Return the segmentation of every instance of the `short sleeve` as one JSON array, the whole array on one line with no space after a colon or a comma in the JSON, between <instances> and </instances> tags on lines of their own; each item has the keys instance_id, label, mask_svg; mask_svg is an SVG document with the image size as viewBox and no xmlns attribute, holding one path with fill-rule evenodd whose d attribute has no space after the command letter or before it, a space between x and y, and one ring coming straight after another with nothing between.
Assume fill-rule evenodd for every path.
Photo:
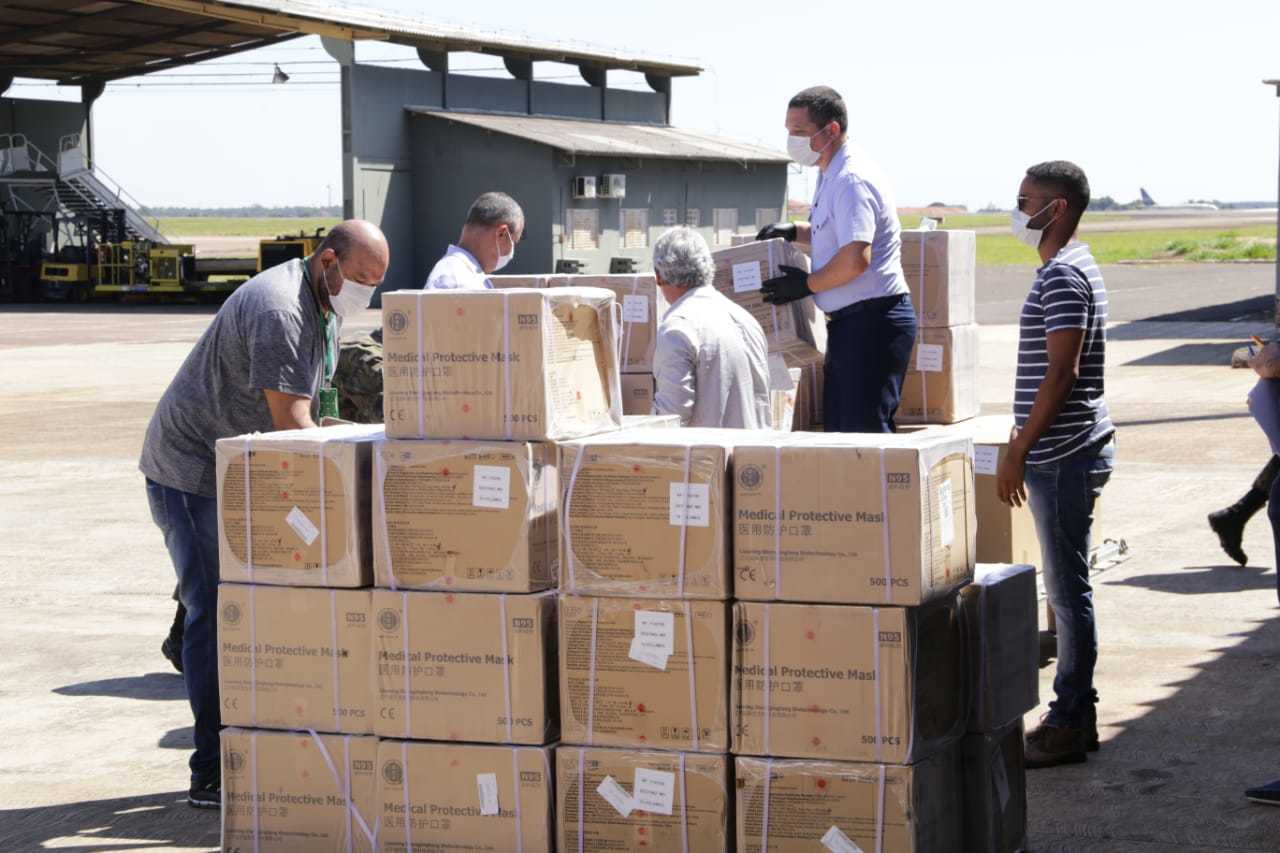
<instances>
[{"instance_id":1,"label":"short sleeve","mask_svg":"<svg viewBox=\"0 0 1280 853\"><path fill-rule=\"evenodd\" d=\"M303 326L300 318L291 312L272 310L251 317L247 326L246 344L248 353L250 386L308 398L314 397L318 365L316 361L314 342L303 340Z\"/></svg>"},{"instance_id":2,"label":"short sleeve","mask_svg":"<svg viewBox=\"0 0 1280 853\"><path fill-rule=\"evenodd\" d=\"M1092 287L1082 272L1070 265L1059 264L1047 271L1041 285L1041 298L1046 334L1058 331L1088 328L1090 310L1092 302Z\"/></svg>"},{"instance_id":3,"label":"short sleeve","mask_svg":"<svg viewBox=\"0 0 1280 853\"><path fill-rule=\"evenodd\" d=\"M876 202L867 185L859 180L852 180L843 186L835 208L835 224L839 247L843 247L853 242L873 243L876 232Z\"/></svg>"}]
</instances>

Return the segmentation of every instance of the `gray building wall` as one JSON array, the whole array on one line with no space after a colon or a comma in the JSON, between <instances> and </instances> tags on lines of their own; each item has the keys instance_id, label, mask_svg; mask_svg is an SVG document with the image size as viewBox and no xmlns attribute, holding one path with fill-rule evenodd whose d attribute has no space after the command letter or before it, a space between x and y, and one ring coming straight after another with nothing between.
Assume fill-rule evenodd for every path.
<instances>
[{"instance_id":1,"label":"gray building wall","mask_svg":"<svg viewBox=\"0 0 1280 853\"><path fill-rule=\"evenodd\" d=\"M663 213L671 210L678 225L688 222L690 210L698 210L699 229L713 249L717 247L713 212L716 208L737 210L737 233L756 233L756 210L764 208L781 215L786 188L786 164L587 157L574 158L548 146L432 116L417 115L410 118L412 139L415 267L420 285L433 263L456 238L470 202L480 193L491 189L507 192L518 200L526 212L526 231L513 262L502 272L514 274L550 273L559 258L581 260L585 272L608 273L611 257L633 257L641 270L651 269L651 244L668 226ZM599 176L609 173L626 174L627 192L625 199L571 199L571 181L575 175ZM575 248L569 241L571 210L596 210L598 248ZM621 248L621 210L647 210L648 238L644 247Z\"/></svg>"},{"instance_id":2,"label":"gray building wall","mask_svg":"<svg viewBox=\"0 0 1280 853\"><path fill-rule=\"evenodd\" d=\"M416 204L414 166L429 168L435 176L441 171L428 155L414 157L407 107L544 115L637 122L664 123L667 119L666 94L594 88L541 81L527 81L439 73L425 69L391 68L355 64L343 67L342 95L344 214L370 220L380 225L391 243L392 259L383 290L417 286L425 275L421 259L432 254L433 248L414 245L422 230L412 221ZM450 229L456 233L461 214Z\"/></svg>"},{"instance_id":3,"label":"gray building wall","mask_svg":"<svg viewBox=\"0 0 1280 853\"><path fill-rule=\"evenodd\" d=\"M86 126L86 109L80 102L72 102L0 97L0 134L21 133L56 162L60 138L66 134L83 133Z\"/></svg>"}]
</instances>

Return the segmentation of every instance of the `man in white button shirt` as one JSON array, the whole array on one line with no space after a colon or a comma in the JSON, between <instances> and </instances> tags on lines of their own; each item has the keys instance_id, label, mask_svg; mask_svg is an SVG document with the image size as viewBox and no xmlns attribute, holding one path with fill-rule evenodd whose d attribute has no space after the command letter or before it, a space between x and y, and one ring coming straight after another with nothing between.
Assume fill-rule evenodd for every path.
<instances>
[{"instance_id":1,"label":"man in white button shirt","mask_svg":"<svg viewBox=\"0 0 1280 853\"><path fill-rule=\"evenodd\" d=\"M916 336L916 321L900 259L900 228L893 196L885 177L864 152L847 138L848 124L846 104L835 90L822 86L804 90L791 99L787 112L788 154L802 166L819 166L820 174L808 223L780 223L762 228L757 239L781 238L811 244L813 272L782 266L783 275L763 282L764 301L782 305L811 295L828 320L828 339L825 368L824 417L827 432L893 432L902 386Z\"/></svg>"},{"instance_id":2,"label":"man in white button shirt","mask_svg":"<svg viewBox=\"0 0 1280 853\"><path fill-rule=\"evenodd\" d=\"M492 285L487 276L502 269L512 260L516 245L523 237L524 217L521 207L512 197L500 192L485 192L471 204L458 244L451 244L442 258L435 264L424 286L426 290L467 289L490 289Z\"/></svg>"},{"instance_id":3,"label":"man in white button shirt","mask_svg":"<svg viewBox=\"0 0 1280 853\"><path fill-rule=\"evenodd\" d=\"M690 228L678 227L665 232L653 246L654 278L670 306L660 322L654 356L655 414L678 414L684 427L768 428L769 424L767 345L761 325L745 310L716 290L711 284L714 268L709 248L702 236Z\"/></svg>"}]
</instances>

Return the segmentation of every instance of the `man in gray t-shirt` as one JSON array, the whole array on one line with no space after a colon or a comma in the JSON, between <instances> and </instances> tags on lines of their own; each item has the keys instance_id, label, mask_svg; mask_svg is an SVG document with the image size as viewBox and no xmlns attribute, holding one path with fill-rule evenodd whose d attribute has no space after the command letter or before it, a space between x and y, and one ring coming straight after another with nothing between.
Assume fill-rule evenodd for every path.
<instances>
[{"instance_id":1,"label":"man in gray t-shirt","mask_svg":"<svg viewBox=\"0 0 1280 853\"><path fill-rule=\"evenodd\" d=\"M215 616L218 578L218 533L214 445L220 438L255 432L314 427L313 402L330 394L341 318L365 309L387 269L389 250L380 229L370 223L352 219L333 228L315 255L266 270L237 289L227 300L185 360L157 406L147 430L139 466L144 476L153 519L161 530L177 574L179 599L186 612L181 652L182 669L195 720L189 804L202 808L220 808L219 725Z\"/></svg>"}]
</instances>

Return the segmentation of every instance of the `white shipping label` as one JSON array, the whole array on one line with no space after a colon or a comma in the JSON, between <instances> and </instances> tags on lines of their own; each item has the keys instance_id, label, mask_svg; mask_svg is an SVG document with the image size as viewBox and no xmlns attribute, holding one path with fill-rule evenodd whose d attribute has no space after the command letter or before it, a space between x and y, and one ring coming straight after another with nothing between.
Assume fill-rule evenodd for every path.
<instances>
[{"instance_id":1,"label":"white shipping label","mask_svg":"<svg viewBox=\"0 0 1280 853\"><path fill-rule=\"evenodd\" d=\"M709 484L670 483L669 523L674 526L692 526L709 527Z\"/></svg>"},{"instance_id":2,"label":"white shipping label","mask_svg":"<svg viewBox=\"0 0 1280 853\"><path fill-rule=\"evenodd\" d=\"M1006 810L1011 793L1007 773L1003 748L996 750L992 771L993 780L1001 812Z\"/></svg>"},{"instance_id":3,"label":"white shipping label","mask_svg":"<svg viewBox=\"0 0 1280 853\"><path fill-rule=\"evenodd\" d=\"M733 288L735 293L751 292L760 290L762 286L762 281L759 262L753 261L735 264L732 267Z\"/></svg>"},{"instance_id":4,"label":"white shipping label","mask_svg":"<svg viewBox=\"0 0 1280 853\"><path fill-rule=\"evenodd\" d=\"M862 849L837 826L832 825L821 839L821 844L833 853L863 853Z\"/></svg>"},{"instance_id":5,"label":"white shipping label","mask_svg":"<svg viewBox=\"0 0 1280 853\"><path fill-rule=\"evenodd\" d=\"M510 469L504 466L475 465L473 477L473 506L484 508L508 509L510 498Z\"/></svg>"},{"instance_id":6,"label":"white shipping label","mask_svg":"<svg viewBox=\"0 0 1280 853\"><path fill-rule=\"evenodd\" d=\"M943 370L943 355L944 347L940 345L922 344L917 345L917 358L916 369L920 372L939 372Z\"/></svg>"},{"instance_id":7,"label":"white shipping label","mask_svg":"<svg viewBox=\"0 0 1280 853\"><path fill-rule=\"evenodd\" d=\"M974 469L976 474L995 475L997 471L999 447L994 445L974 445Z\"/></svg>"},{"instance_id":8,"label":"white shipping label","mask_svg":"<svg viewBox=\"0 0 1280 853\"><path fill-rule=\"evenodd\" d=\"M948 480L939 485L939 521L941 534L941 543L944 547L953 544L955 537L955 521L952 503L952 482Z\"/></svg>"},{"instance_id":9,"label":"white shipping label","mask_svg":"<svg viewBox=\"0 0 1280 853\"><path fill-rule=\"evenodd\" d=\"M628 654L629 658L659 670L666 671L669 655L660 649L648 646L638 637L634 637L631 642Z\"/></svg>"},{"instance_id":10,"label":"white shipping label","mask_svg":"<svg viewBox=\"0 0 1280 853\"><path fill-rule=\"evenodd\" d=\"M656 649L668 655L674 654L674 613L657 611L637 610L634 614L634 638L642 641L646 647Z\"/></svg>"},{"instance_id":11,"label":"white shipping label","mask_svg":"<svg viewBox=\"0 0 1280 853\"><path fill-rule=\"evenodd\" d=\"M649 319L649 301L647 295L623 295L622 313L623 321L629 323L647 323Z\"/></svg>"},{"instance_id":12,"label":"white shipping label","mask_svg":"<svg viewBox=\"0 0 1280 853\"><path fill-rule=\"evenodd\" d=\"M633 799L636 808L665 815L672 815L675 784L675 773L660 771L637 767L634 774Z\"/></svg>"},{"instance_id":13,"label":"white shipping label","mask_svg":"<svg viewBox=\"0 0 1280 853\"><path fill-rule=\"evenodd\" d=\"M635 807L632 798L611 776L607 776L597 788L597 792L623 817L628 817Z\"/></svg>"},{"instance_id":14,"label":"white shipping label","mask_svg":"<svg viewBox=\"0 0 1280 853\"><path fill-rule=\"evenodd\" d=\"M482 773L475 776L478 790L480 813L485 816L499 815L498 785L495 773Z\"/></svg>"},{"instance_id":15,"label":"white shipping label","mask_svg":"<svg viewBox=\"0 0 1280 853\"><path fill-rule=\"evenodd\" d=\"M303 512L295 505L286 516L286 521L307 546L311 545L319 534L319 530Z\"/></svg>"},{"instance_id":16,"label":"white shipping label","mask_svg":"<svg viewBox=\"0 0 1280 853\"><path fill-rule=\"evenodd\" d=\"M768 366L769 376L768 380L770 391L789 391L795 389L795 382L782 354L778 353L769 353L768 358Z\"/></svg>"}]
</instances>

